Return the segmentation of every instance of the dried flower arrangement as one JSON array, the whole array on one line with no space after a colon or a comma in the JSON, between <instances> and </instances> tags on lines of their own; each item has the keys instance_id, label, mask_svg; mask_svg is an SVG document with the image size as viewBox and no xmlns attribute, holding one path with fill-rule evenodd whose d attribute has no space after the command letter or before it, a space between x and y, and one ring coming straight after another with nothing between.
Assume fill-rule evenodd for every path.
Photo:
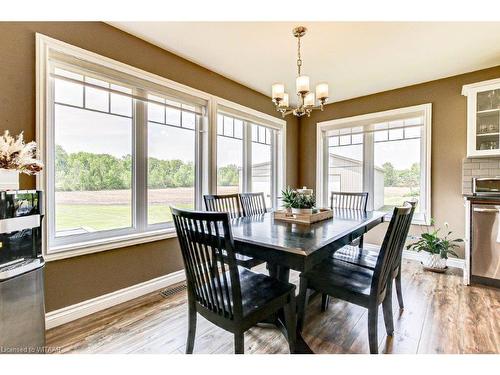
<instances>
[{"instance_id":1,"label":"dried flower arrangement","mask_svg":"<svg viewBox=\"0 0 500 375\"><path fill-rule=\"evenodd\" d=\"M25 174L32 175L40 172L43 168L42 162L36 158L36 142L30 142L25 145L22 132L15 137L11 136L7 129L1 137L0 135L0 169L15 170Z\"/></svg>"}]
</instances>

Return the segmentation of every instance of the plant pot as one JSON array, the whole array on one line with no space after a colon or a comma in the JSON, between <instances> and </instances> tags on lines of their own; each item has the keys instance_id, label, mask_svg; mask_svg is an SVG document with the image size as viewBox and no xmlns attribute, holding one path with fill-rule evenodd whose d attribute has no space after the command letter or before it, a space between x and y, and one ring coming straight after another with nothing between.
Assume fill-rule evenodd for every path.
<instances>
[{"instance_id":1,"label":"plant pot","mask_svg":"<svg viewBox=\"0 0 500 375\"><path fill-rule=\"evenodd\" d=\"M304 214L311 215L313 213L313 209L309 209L291 208L292 214Z\"/></svg>"},{"instance_id":2,"label":"plant pot","mask_svg":"<svg viewBox=\"0 0 500 375\"><path fill-rule=\"evenodd\" d=\"M427 254L422 261L422 266L423 264L424 269L437 272L444 272L447 268L447 259L441 257L440 254L433 254L427 253Z\"/></svg>"},{"instance_id":3,"label":"plant pot","mask_svg":"<svg viewBox=\"0 0 500 375\"><path fill-rule=\"evenodd\" d=\"M19 188L19 171L10 169L0 169L0 190L18 190Z\"/></svg>"}]
</instances>

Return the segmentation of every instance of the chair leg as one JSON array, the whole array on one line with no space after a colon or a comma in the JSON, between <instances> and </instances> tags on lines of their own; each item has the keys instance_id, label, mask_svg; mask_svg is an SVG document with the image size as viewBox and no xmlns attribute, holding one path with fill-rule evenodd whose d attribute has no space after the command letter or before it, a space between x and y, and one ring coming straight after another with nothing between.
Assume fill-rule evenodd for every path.
<instances>
[{"instance_id":1,"label":"chair leg","mask_svg":"<svg viewBox=\"0 0 500 375\"><path fill-rule=\"evenodd\" d=\"M197 315L196 309L193 303L188 303L188 333L186 349L186 354L191 354L193 353L195 338L196 331Z\"/></svg>"},{"instance_id":2,"label":"chair leg","mask_svg":"<svg viewBox=\"0 0 500 375\"><path fill-rule=\"evenodd\" d=\"M238 332L234 334L234 338L235 354L244 354L244 333L242 332Z\"/></svg>"},{"instance_id":3,"label":"chair leg","mask_svg":"<svg viewBox=\"0 0 500 375\"><path fill-rule=\"evenodd\" d=\"M386 331L388 336L392 336L394 332L393 316L392 305L392 280L388 282L387 293L382 304L383 310L384 320L386 328Z\"/></svg>"},{"instance_id":4,"label":"chair leg","mask_svg":"<svg viewBox=\"0 0 500 375\"><path fill-rule=\"evenodd\" d=\"M300 278L300 282L298 302L298 309L297 330L302 333L303 326L305 322L306 308L307 308L309 296L308 297L307 278Z\"/></svg>"},{"instance_id":5,"label":"chair leg","mask_svg":"<svg viewBox=\"0 0 500 375\"><path fill-rule=\"evenodd\" d=\"M402 294L401 275L401 266L400 268L397 275L395 279L395 284L397 296L398 301L400 309L404 309L403 297Z\"/></svg>"},{"instance_id":6,"label":"chair leg","mask_svg":"<svg viewBox=\"0 0 500 375\"><path fill-rule=\"evenodd\" d=\"M364 241L364 237L363 235L359 237L359 242L358 246L361 250L363 247Z\"/></svg>"},{"instance_id":7,"label":"chair leg","mask_svg":"<svg viewBox=\"0 0 500 375\"><path fill-rule=\"evenodd\" d=\"M368 311L368 326L369 342L370 354L378 354L378 337L377 333L378 317L378 306L374 307L370 307Z\"/></svg>"},{"instance_id":8,"label":"chair leg","mask_svg":"<svg viewBox=\"0 0 500 375\"><path fill-rule=\"evenodd\" d=\"M325 312L328 308L329 302L329 296L327 294L323 293L322 296L321 308L321 312Z\"/></svg>"},{"instance_id":9,"label":"chair leg","mask_svg":"<svg viewBox=\"0 0 500 375\"><path fill-rule=\"evenodd\" d=\"M287 333L287 337L289 345L290 354L295 353L296 337L296 309L295 296L290 294L290 299L288 303L284 307L283 312L284 310L284 317Z\"/></svg>"}]
</instances>

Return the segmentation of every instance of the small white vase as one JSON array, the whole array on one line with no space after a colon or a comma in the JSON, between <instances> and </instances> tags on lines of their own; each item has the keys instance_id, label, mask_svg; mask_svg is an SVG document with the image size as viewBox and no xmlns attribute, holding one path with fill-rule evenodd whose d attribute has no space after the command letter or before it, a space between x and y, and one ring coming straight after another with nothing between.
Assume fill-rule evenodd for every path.
<instances>
[{"instance_id":1,"label":"small white vase","mask_svg":"<svg viewBox=\"0 0 500 375\"><path fill-rule=\"evenodd\" d=\"M0 169L0 190L18 190L19 188L19 171L15 170L7 169Z\"/></svg>"},{"instance_id":2,"label":"small white vase","mask_svg":"<svg viewBox=\"0 0 500 375\"><path fill-rule=\"evenodd\" d=\"M427 253L427 254L422 261L422 265L426 268L433 270L444 271L447 267L447 259L441 257L440 254L433 254Z\"/></svg>"}]
</instances>

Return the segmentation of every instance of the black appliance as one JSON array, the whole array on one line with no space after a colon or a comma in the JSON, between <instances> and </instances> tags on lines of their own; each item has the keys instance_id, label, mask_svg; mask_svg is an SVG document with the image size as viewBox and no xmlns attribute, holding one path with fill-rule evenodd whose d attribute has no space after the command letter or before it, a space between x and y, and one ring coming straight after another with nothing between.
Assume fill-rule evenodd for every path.
<instances>
[{"instance_id":1,"label":"black appliance","mask_svg":"<svg viewBox=\"0 0 500 375\"><path fill-rule=\"evenodd\" d=\"M42 203L42 192L34 190L20 190L16 191L0 191L0 354L11 353L40 353L44 351L45 341L44 275L44 261L42 255L42 233L41 224L43 216Z\"/></svg>"}]
</instances>

